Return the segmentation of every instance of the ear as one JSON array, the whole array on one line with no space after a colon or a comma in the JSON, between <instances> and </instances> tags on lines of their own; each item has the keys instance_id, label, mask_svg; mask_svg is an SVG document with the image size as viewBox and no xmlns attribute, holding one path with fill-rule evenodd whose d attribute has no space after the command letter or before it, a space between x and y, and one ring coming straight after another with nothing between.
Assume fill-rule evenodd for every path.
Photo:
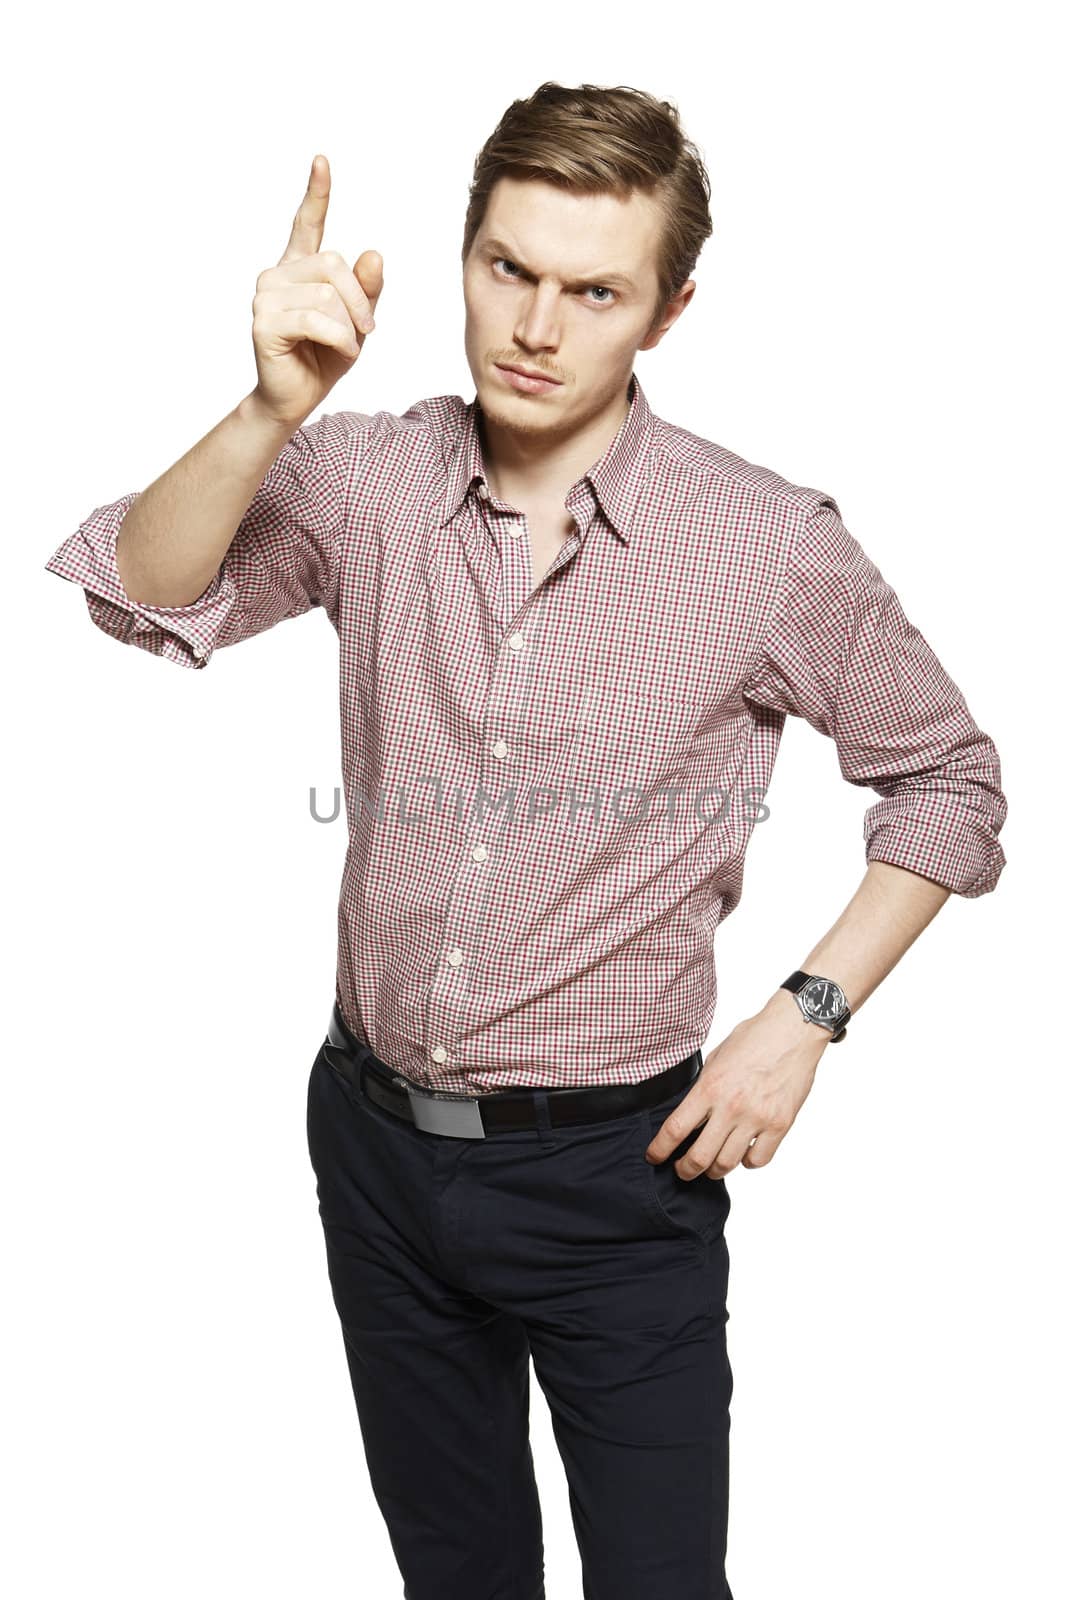
<instances>
[{"instance_id":1,"label":"ear","mask_svg":"<svg viewBox=\"0 0 1071 1600\"><path fill-rule=\"evenodd\" d=\"M651 328L637 349L646 350L654 348L668 330L682 313L694 294L696 287L695 280L689 280L667 304L659 319Z\"/></svg>"}]
</instances>

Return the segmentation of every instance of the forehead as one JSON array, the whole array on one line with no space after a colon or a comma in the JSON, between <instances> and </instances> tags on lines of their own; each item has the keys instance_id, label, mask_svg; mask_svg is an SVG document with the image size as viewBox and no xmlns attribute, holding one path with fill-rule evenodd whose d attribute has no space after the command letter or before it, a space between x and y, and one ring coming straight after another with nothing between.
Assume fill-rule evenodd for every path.
<instances>
[{"instance_id":1,"label":"forehead","mask_svg":"<svg viewBox=\"0 0 1071 1600\"><path fill-rule=\"evenodd\" d=\"M656 203L650 196L634 190L624 199L608 194L581 194L537 180L519 180L503 177L494 184L475 244L493 236L510 244L532 269L580 277L618 269L641 281L645 274L652 277L661 219Z\"/></svg>"}]
</instances>

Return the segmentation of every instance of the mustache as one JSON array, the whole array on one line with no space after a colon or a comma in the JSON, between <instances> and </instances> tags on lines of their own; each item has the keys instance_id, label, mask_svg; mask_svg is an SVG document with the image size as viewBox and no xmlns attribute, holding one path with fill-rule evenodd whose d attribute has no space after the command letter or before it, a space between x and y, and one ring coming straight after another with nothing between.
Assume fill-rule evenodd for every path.
<instances>
[{"instance_id":1,"label":"mustache","mask_svg":"<svg viewBox=\"0 0 1071 1600\"><path fill-rule=\"evenodd\" d=\"M493 364L504 366L510 366L519 367L537 375L562 383L565 381L562 375L528 359L517 357L510 354L503 357L492 357Z\"/></svg>"}]
</instances>

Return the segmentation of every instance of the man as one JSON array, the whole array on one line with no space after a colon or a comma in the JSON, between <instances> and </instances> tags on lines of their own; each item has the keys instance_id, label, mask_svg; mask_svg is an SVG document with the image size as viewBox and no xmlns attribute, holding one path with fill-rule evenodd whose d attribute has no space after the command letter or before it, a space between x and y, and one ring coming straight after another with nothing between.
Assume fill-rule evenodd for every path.
<instances>
[{"instance_id":1,"label":"man","mask_svg":"<svg viewBox=\"0 0 1071 1600\"><path fill-rule=\"evenodd\" d=\"M330 185L326 160L317 157L282 261L259 277L253 328L259 383L231 414L150 488L95 511L47 565L85 587L93 621L113 635L183 665L320 605L340 636L342 750L350 841L341 893L335 1008L309 1081L308 1132L332 1284L372 1483L411 1600L532 1600L543 1594L542 1525L528 1437L529 1359L550 1404L590 1600L732 1600L725 1573L731 1373L726 1344L728 1172L768 1165L808 1094L821 1056L950 895L991 891L1005 862L998 838L1006 813L997 751L826 493L792 483L653 415L632 366L670 331L695 292L690 273L710 225L706 176L671 107L632 90L546 85L509 109L477 160L462 249L466 352L477 395L422 400L404 412L310 414L359 355L383 290L382 258L367 250L352 268L321 246ZM843 777L880 795L864 818L867 875L835 926L703 1060L716 1000L713 932L740 900L744 856L789 713L835 739Z\"/></svg>"}]
</instances>

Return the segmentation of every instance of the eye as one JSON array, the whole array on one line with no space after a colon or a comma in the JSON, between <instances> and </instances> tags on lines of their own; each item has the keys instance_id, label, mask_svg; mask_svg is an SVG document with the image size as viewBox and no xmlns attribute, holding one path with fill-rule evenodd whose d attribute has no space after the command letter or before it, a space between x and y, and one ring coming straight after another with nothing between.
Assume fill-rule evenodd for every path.
<instances>
[{"instance_id":1,"label":"eye","mask_svg":"<svg viewBox=\"0 0 1071 1600\"><path fill-rule=\"evenodd\" d=\"M598 305L610 305L616 297L616 293L607 287L599 285L590 285L583 291L584 293L597 291L601 294L610 296L611 300L601 299L591 302ZM493 258L491 266L496 267L500 262L505 267L514 268L513 272L507 272L506 276L512 279L516 276L521 274L521 269L508 258Z\"/></svg>"},{"instance_id":2,"label":"eye","mask_svg":"<svg viewBox=\"0 0 1071 1600\"><path fill-rule=\"evenodd\" d=\"M506 258L494 258L492 261L492 267L496 269L501 262L504 269L509 268L514 270L505 273L506 276L512 279L523 275L520 268L513 262Z\"/></svg>"}]
</instances>

